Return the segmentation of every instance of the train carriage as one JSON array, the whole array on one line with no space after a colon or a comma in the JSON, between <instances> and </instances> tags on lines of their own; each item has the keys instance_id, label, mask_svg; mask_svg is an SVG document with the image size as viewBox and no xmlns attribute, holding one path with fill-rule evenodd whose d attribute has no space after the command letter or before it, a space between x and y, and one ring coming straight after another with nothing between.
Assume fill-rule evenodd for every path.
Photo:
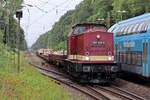
<instances>
[{"instance_id":1,"label":"train carriage","mask_svg":"<svg viewBox=\"0 0 150 100\"><path fill-rule=\"evenodd\" d=\"M145 78L150 79L150 41L150 13L148 13L140 16L128 19L120 22L114 25L109 31L114 33L114 53L116 61L120 64L122 71L130 72L136 74L137 74Z\"/></svg>"}]
</instances>

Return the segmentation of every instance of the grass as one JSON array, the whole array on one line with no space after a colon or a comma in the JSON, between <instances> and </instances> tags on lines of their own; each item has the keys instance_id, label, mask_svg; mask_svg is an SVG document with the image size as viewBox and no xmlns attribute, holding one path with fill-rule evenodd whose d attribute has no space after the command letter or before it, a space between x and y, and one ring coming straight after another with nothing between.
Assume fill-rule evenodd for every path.
<instances>
[{"instance_id":1,"label":"grass","mask_svg":"<svg viewBox=\"0 0 150 100\"><path fill-rule=\"evenodd\" d=\"M66 92L65 92L56 84L48 78L42 75L29 65L27 59L24 58L23 54L22 52L21 61L21 72L18 74L17 72L16 63L14 63L13 57L9 56L8 57L2 56L0 56L0 100L72 100L74 99L70 98L69 97Z\"/></svg>"}]
</instances>

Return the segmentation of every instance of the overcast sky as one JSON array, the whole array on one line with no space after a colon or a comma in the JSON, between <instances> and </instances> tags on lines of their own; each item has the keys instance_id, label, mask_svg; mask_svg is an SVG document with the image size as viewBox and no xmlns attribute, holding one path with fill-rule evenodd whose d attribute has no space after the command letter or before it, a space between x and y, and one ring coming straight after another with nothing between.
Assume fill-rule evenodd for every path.
<instances>
[{"instance_id":1,"label":"overcast sky","mask_svg":"<svg viewBox=\"0 0 150 100\"><path fill-rule=\"evenodd\" d=\"M46 32L51 29L55 22L58 21L61 16L69 10L74 9L76 5L80 3L80 2L84 0L24 0L24 2L23 7L24 5L23 12L23 18L21 20L21 27L24 29L27 42L29 47L37 40L40 35Z\"/></svg>"}]
</instances>

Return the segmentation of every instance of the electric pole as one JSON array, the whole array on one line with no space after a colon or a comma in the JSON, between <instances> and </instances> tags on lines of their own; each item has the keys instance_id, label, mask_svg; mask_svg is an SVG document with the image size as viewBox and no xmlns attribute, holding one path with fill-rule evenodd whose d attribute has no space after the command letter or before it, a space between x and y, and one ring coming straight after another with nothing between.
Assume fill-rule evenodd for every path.
<instances>
[{"instance_id":1,"label":"electric pole","mask_svg":"<svg viewBox=\"0 0 150 100\"><path fill-rule=\"evenodd\" d=\"M107 15L108 18L107 19L107 28L110 28L110 12L108 10Z\"/></svg>"}]
</instances>

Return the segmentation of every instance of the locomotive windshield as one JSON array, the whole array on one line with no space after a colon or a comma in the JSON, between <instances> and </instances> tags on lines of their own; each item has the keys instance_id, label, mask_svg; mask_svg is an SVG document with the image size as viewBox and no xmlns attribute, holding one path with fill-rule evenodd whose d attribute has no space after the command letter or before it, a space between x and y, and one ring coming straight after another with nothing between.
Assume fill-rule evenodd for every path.
<instances>
[{"instance_id":1,"label":"locomotive windshield","mask_svg":"<svg viewBox=\"0 0 150 100\"><path fill-rule=\"evenodd\" d=\"M106 31L107 30L105 26L104 26L97 25L92 28L95 30L101 30Z\"/></svg>"},{"instance_id":2,"label":"locomotive windshield","mask_svg":"<svg viewBox=\"0 0 150 100\"><path fill-rule=\"evenodd\" d=\"M73 34L77 34L76 35L80 33L85 32L88 28L88 26L78 26L76 27L75 28Z\"/></svg>"}]
</instances>

